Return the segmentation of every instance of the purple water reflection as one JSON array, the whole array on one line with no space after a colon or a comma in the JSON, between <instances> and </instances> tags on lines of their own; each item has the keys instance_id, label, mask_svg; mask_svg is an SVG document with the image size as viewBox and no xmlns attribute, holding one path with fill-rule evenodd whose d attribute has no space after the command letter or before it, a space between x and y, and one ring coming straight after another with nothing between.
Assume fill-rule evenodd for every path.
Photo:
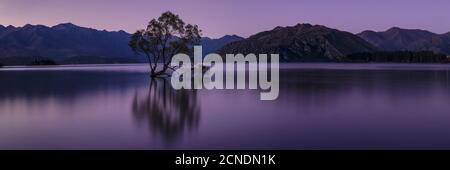
<instances>
[{"instance_id":1,"label":"purple water reflection","mask_svg":"<svg viewBox=\"0 0 450 170\"><path fill-rule=\"evenodd\" d=\"M71 67L44 69L15 68L0 71L0 149L331 149L398 149L415 148L419 149L440 148L450 148L450 73L448 65L401 65L303 64L301 65L287 65L281 70L280 97L275 101L259 101L259 91L247 90L219 90L175 91L162 81L151 83L143 65Z\"/></svg>"}]
</instances>

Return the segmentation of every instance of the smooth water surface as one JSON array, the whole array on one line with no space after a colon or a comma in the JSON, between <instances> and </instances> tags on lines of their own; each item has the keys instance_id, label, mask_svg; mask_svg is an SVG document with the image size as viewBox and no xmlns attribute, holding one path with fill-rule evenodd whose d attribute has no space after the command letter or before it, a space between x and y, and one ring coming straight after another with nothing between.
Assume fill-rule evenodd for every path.
<instances>
[{"instance_id":1,"label":"smooth water surface","mask_svg":"<svg viewBox=\"0 0 450 170\"><path fill-rule=\"evenodd\" d=\"M146 65L131 65L73 66L34 68L25 68L21 67L0 69L0 149L403 149L414 148L419 149L442 148L450 149L450 65L355 64L291 64L282 66L279 98L274 101L259 101L260 90L173 90L169 82L159 81L150 81Z\"/></svg>"}]
</instances>

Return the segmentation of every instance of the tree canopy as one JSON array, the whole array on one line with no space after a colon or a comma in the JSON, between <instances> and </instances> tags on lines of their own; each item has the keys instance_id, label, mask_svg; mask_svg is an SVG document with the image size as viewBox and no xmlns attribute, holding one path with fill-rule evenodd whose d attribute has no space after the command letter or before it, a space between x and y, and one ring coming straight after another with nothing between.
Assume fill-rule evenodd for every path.
<instances>
[{"instance_id":1,"label":"tree canopy","mask_svg":"<svg viewBox=\"0 0 450 170\"><path fill-rule=\"evenodd\" d=\"M201 31L197 25L186 24L179 16L169 11L167 11L161 15L158 19L152 19L146 28L136 31L132 36L129 45L136 54L146 56L148 60L152 77L156 77L164 75L167 75L168 69L174 69L170 67L170 63L173 56L179 53L191 54L193 46L200 43Z\"/></svg>"}]
</instances>

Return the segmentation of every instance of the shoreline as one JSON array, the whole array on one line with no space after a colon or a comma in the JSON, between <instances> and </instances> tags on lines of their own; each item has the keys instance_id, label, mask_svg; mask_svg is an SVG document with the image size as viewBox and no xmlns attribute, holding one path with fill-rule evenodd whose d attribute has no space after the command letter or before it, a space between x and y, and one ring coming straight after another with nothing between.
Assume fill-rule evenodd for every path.
<instances>
[{"instance_id":1,"label":"shoreline","mask_svg":"<svg viewBox=\"0 0 450 170\"><path fill-rule=\"evenodd\" d=\"M324 69L331 70L450 70L450 64L446 63L350 63L328 62L316 63L318 62L305 63L298 62L294 63L280 63L280 69L289 70L302 69L315 70L313 69L324 70ZM18 66L6 66L0 67L0 71L28 71L51 70L81 70L85 68L87 70L136 70L148 71L148 63L125 63L123 64L81 64L65 65L31 66L24 65Z\"/></svg>"},{"instance_id":2,"label":"shoreline","mask_svg":"<svg viewBox=\"0 0 450 170\"><path fill-rule=\"evenodd\" d=\"M450 65L450 63L415 63L387 62L280 62L280 64L394 64L415 65ZM109 63L107 64L67 64L47 65L4 65L0 68L25 67L57 67L76 66L81 66L108 65L138 65L149 64L147 63Z\"/></svg>"}]
</instances>

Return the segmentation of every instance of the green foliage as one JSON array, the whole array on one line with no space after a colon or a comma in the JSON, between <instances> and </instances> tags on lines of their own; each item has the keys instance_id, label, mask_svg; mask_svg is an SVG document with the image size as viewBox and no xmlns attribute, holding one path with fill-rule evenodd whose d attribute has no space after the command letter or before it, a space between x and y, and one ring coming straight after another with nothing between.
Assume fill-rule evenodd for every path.
<instances>
[{"instance_id":1,"label":"green foliage","mask_svg":"<svg viewBox=\"0 0 450 170\"><path fill-rule=\"evenodd\" d=\"M186 24L181 20L179 16L169 11L164 13L157 19L152 19L148 24L147 28L135 32L132 36L129 45L135 53L146 56L148 60L151 71L151 76L154 77L166 74L167 69L171 69L169 65L173 56L179 53L192 54L192 46L200 43L201 31L197 25ZM163 64L161 69L158 68L158 63L162 63Z\"/></svg>"},{"instance_id":2,"label":"green foliage","mask_svg":"<svg viewBox=\"0 0 450 170\"><path fill-rule=\"evenodd\" d=\"M384 52L369 52L357 53L348 55L340 61L345 62L380 62L403 63L443 63L447 61L447 57L445 54L435 53L431 51L421 51L417 52L407 51L400 51L388 52L382 51Z\"/></svg>"}]
</instances>

